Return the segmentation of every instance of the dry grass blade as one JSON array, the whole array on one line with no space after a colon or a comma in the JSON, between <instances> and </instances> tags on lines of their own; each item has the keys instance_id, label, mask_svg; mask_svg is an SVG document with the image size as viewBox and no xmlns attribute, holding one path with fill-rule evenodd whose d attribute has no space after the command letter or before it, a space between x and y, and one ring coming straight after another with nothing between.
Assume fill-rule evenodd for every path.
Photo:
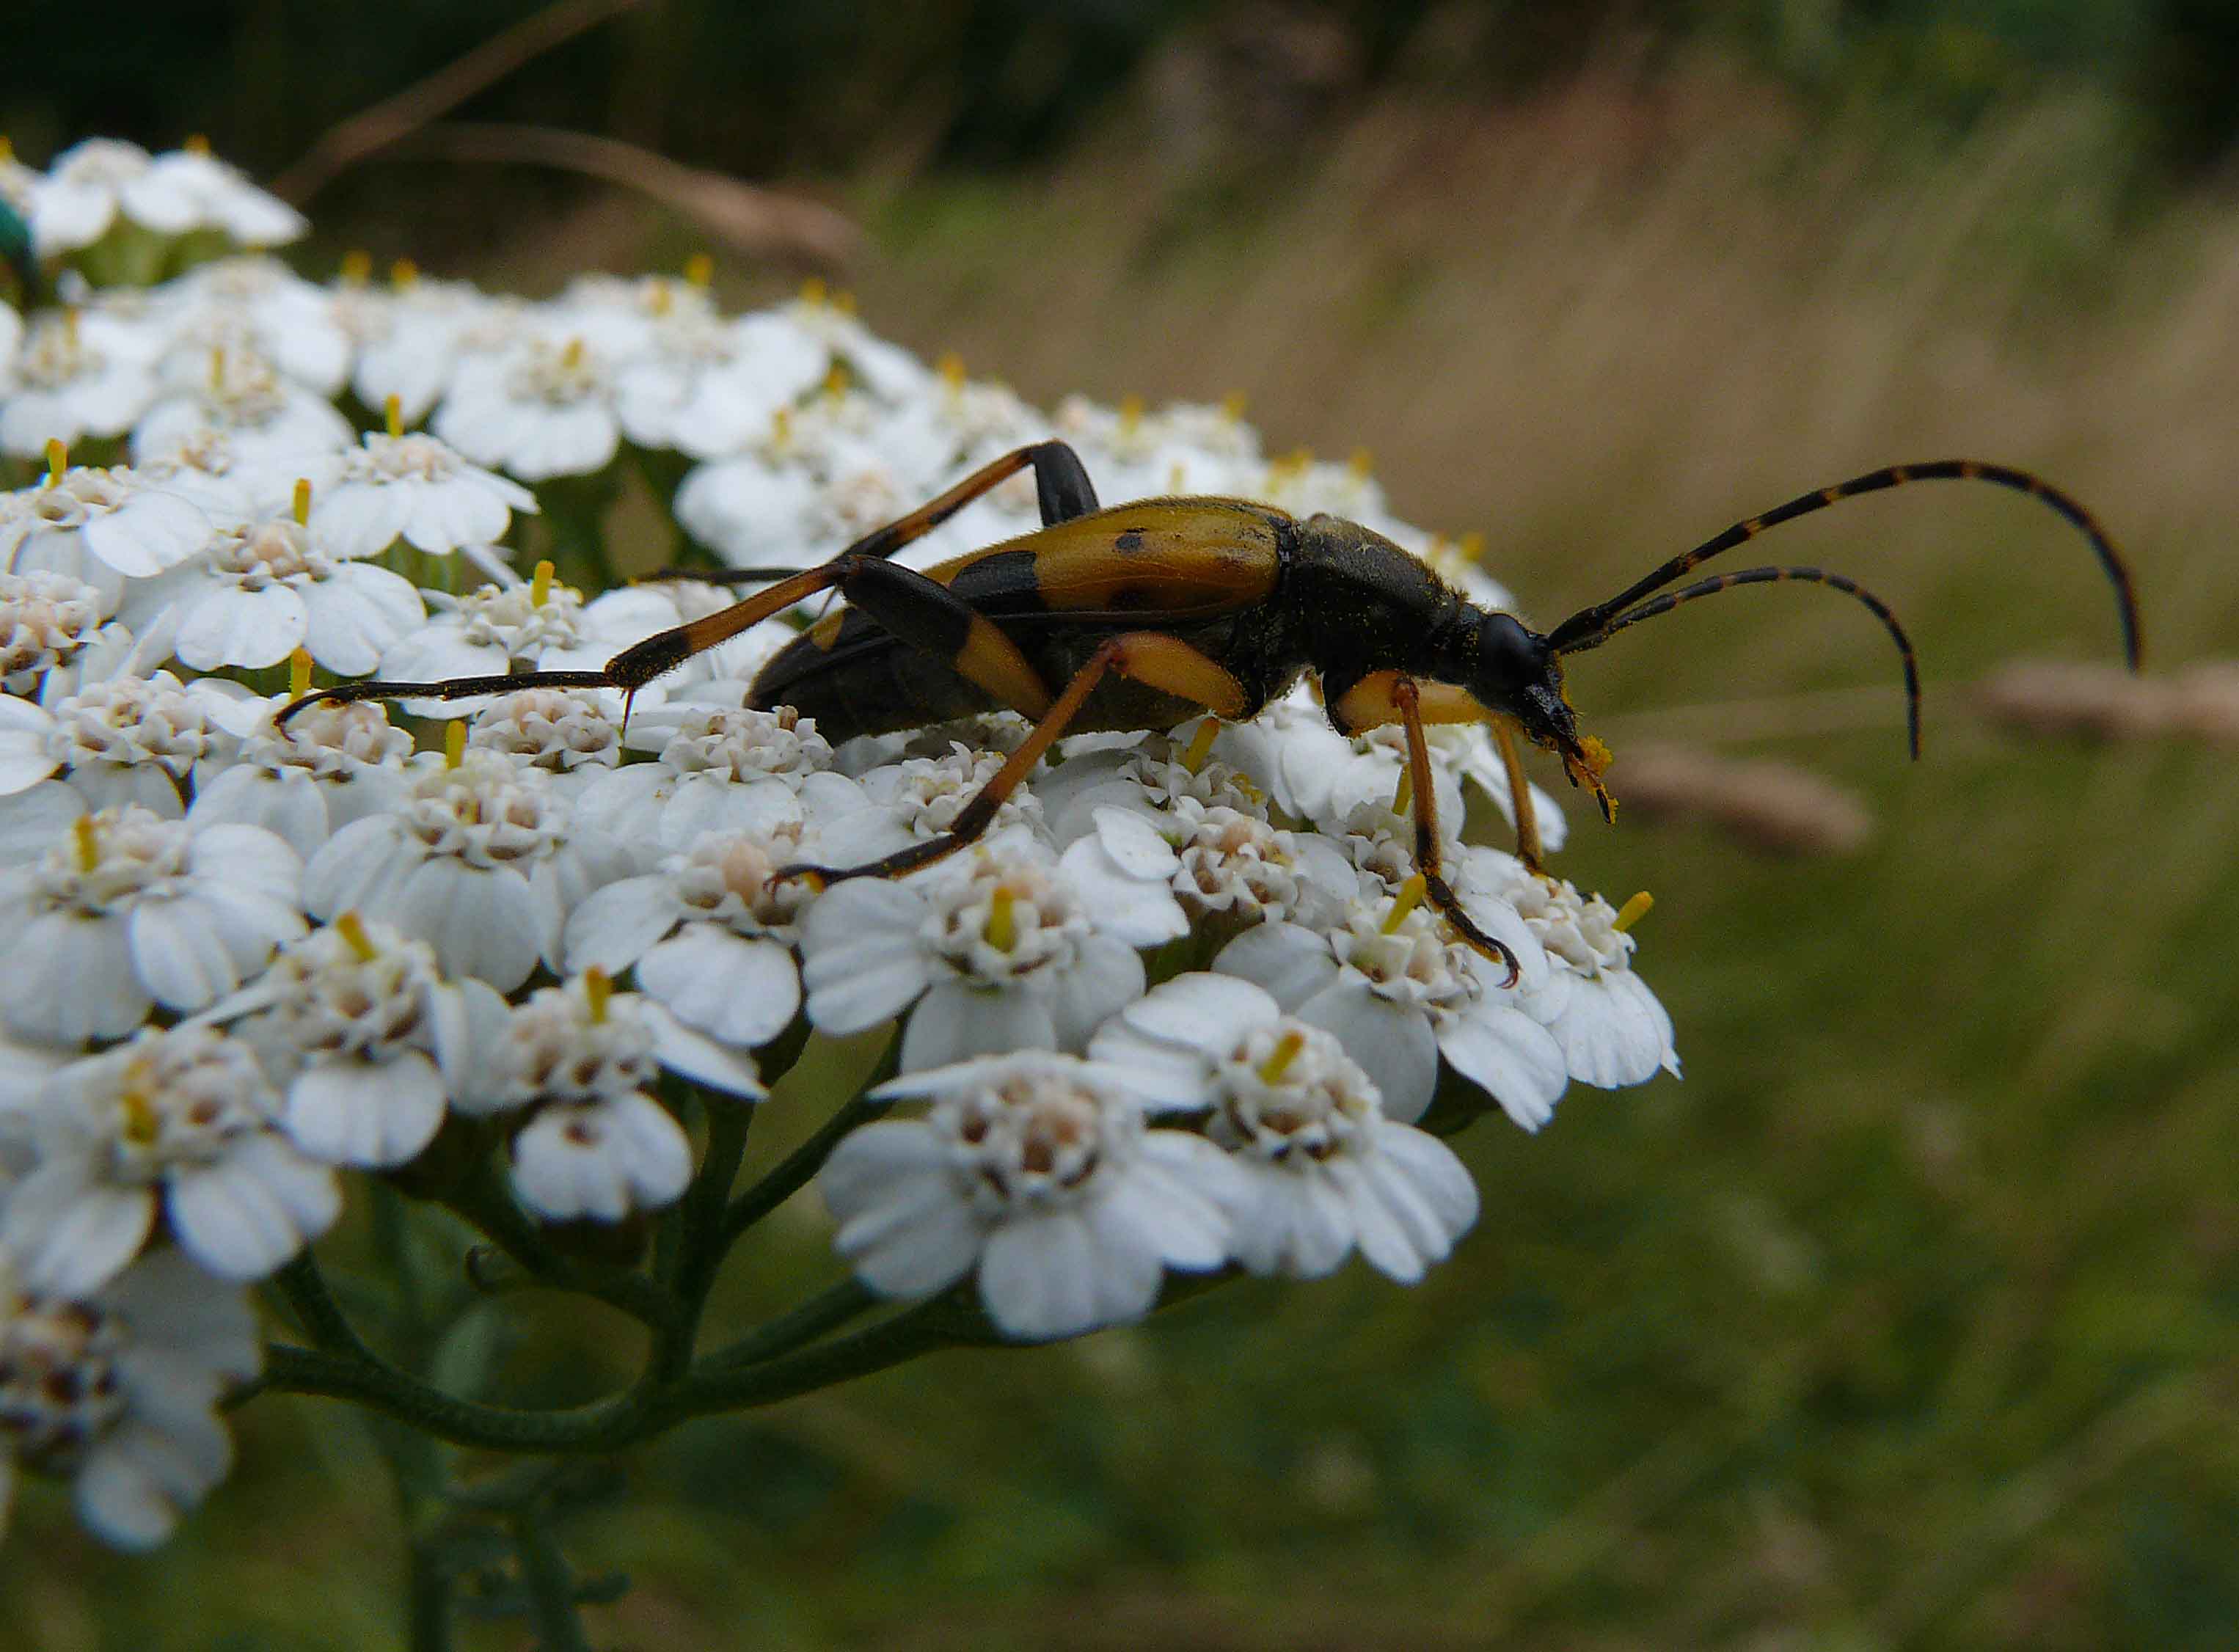
<instances>
[{"instance_id":1,"label":"dry grass blade","mask_svg":"<svg viewBox=\"0 0 2239 1652\"><path fill-rule=\"evenodd\" d=\"M1810 771L1778 760L1734 762L1699 750L1678 746L1650 746L1627 751L1614 774L1625 811L1653 819L1710 821L1758 853L1778 855L1847 854L1860 849L1873 833L1873 817L1857 796Z\"/></svg>"},{"instance_id":2,"label":"dry grass blade","mask_svg":"<svg viewBox=\"0 0 2239 1652\"><path fill-rule=\"evenodd\" d=\"M349 166L407 137L527 63L595 26L647 3L647 0L558 0L411 86L331 128L269 187L281 197L301 209Z\"/></svg>"},{"instance_id":3,"label":"dry grass blade","mask_svg":"<svg viewBox=\"0 0 2239 1652\"><path fill-rule=\"evenodd\" d=\"M642 193L692 218L720 240L745 254L831 267L845 264L860 249L860 234L848 217L826 206L687 165L620 140L568 130L507 123L455 123L429 126L413 136L411 151L452 160L536 165L577 172Z\"/></svg>"}]
</instances>

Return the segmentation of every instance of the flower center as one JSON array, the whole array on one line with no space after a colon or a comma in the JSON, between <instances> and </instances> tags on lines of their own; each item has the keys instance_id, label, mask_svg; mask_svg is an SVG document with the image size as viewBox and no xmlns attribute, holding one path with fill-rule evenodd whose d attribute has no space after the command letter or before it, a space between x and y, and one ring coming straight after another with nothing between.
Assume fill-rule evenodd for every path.
<instances>
[{"instance_id":1,"label":"flower center","mask_svg":"<svg viewBox=\"0 0 2239 1652\"><path fill-rule=\"evenodd\" d=\"M331 577L336 568L332 560L311 544L307 528L293 520L282 517L220 532L213 547L209 563L212 572L248 591L260 591L276 582L320 581Z\"/></svg>"},{"instance_id":2,"label":"flower center","mask_svg":"<svg viewBox=\"0 0 2239 1652\"><path fill-rule=\"evenodd\" d=\"M937 1103L930 1118L953 1137L952 1161L975 1208L989 1218L1014 1214L1018 1206L1049 1208L1077 1201L1100 1169L1122 1155L1141 1129L1139 1118L1066 1079L1026 1075Z\"/></svg>"},{"instance_id":3,"label":"flower center","mask_svg":"<svg viewBox=\"0 0 2239 1652\"><path fill-rule=\"evenodd\" d=\"M814 720L801 720L790 707L770 712L728 707L690 711L660 752L661 760L680 773L715 773L740 780L807 773L824 768L831 757L831 746L815 731Z\"/></svg>"},{"instance_id":4,"label":"flower center","mask_svg":"<svg viewBox=\"0 0 2239 1652\"><path fill-rule=\"evenodd\" d=\"M457 600L466 641L478 646L502 646L510 655L529 655L546 648L573 647L580 639L579 614L585 602L581 593L564 584L548 583L541 600L530 586L503 587L486 586Z\"/></svg>"},{"instance_id":5,"label":"flower center","mask_svg":"<svg viewBox=\"0 0 2239 1652\"><path fill-rule=\"evenodd\" d=\"M1219 1144L1269 1163L1323 1159L1361 1144L1381 1108L1374 1084L1330 1032L1285 1017L1273 1024L1252 1029L1215 1067L1214 1080L1220 1098L1208 1131Z\"/></svg>"},{"instance_id":6,"label":"flower center","mask_svg":"<svg viewBox=\"0 0 2239 1652\"><path fill-rule=\"evenodd\" d=\"M541 771L517 766L495 753L464 752L457 766L429 770L415 781L413 794L402 812L407 827L431 855L452 855L484 869L534 861L555 853L564 837L561 818L550 808Z\"/></svg>"},{"instance_id":7,"label":"flower center","mask_svg":"<svg viewBox=\"0 0 2239 1652\"><path fill-rule=\"evenodd\" d=\"M1069 963L1090 926L1065 888L1031 865L1003 868L989 864L958 889L951 906L934 918L933 947L961 976L991 985L1011 983L1052 965Z\"/></svg>"},{"instance_id":8,"label":"flower center","mask_svg":"<svg viewBox=\"0 0 2239 1652\"><path fill-rule=\"evenodd\" d=\"M172 880L184 875L192 833L183 822L164 820L143 806L132 805L79 817L65 839L49 848L37 877L39 891L50 907L70 907L87 916L101 916L133 905L146 895L169 893Z\"/></svg>"},{"instance_id":9,"label":"flower center","mask_svg":"<svg viewBox=\"0 0 2239 1652\"><path fill-rule=\"evenodd\" d=\"M16 1455L43 1468L67 1468L87 1445L123 1418L127 1407L116 1364L128 1339L121 1317L103 1308L18 1293L0 1299L0 1423Z\"/></svg>"},{"instance_id":10,"label":"flower center","mask_svg":"<svg viewBox=\"0 0 2239 1652\"><path fill-rule=\"evenodd\" d=\"M56 762L76 767L96 762L123 766L159 764L176 780L183 778L210 746L212 732L196 703L169 680L125 676L90 685L54 707L54 723L47 735L47 753Z\"/></svg>"},{"instance_id":11,"label":"flower center","mask_svg":"<svg viewBox=\"0 0 2239 1652\"><path fill-rule=\"evenodd\" d=\"M124 1065L111 1104L115 1109L110 1151L110 1172L119 1180L143 1184L161 1179L177 1167L207 1165L223 1157L236 1139L263 1128L258 1104L270 1098L253 1054L212 1030L170 1034Z\"/></svg>"}]
</instances>

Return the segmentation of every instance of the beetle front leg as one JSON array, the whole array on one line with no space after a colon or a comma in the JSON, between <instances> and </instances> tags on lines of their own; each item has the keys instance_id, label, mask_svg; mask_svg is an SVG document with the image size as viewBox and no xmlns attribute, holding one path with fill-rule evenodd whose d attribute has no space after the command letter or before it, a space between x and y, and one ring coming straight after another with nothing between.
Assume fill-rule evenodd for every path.
<instances>
[{"instance_id":1,"label":"beetle front leg","mask_svg":"<svg viewBox=\"0 0 2239 1652\"><path fill-rule=\"evenodd\" d=\"M1405 735L1412 790L1417 871L1425 881L1426 899L1449 922L1465 944L1488 959L1505 965L1509 972L1502 985L1512 988L1520 977L1520 963L1511 948L1477 926L1443 875L1442 850L1437 815L1434 781L1424 727L1419 687L1412 677L1395 673L1388 692Z\"/></svg>"}]
</instances>

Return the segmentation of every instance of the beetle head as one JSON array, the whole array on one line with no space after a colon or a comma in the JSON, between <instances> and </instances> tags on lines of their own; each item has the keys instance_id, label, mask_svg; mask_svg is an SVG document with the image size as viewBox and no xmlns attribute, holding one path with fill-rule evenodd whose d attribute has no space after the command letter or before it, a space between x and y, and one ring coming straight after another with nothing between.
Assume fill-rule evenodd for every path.
<instances>
[{"instance_id":1,"label":"beetle head","mask_svg":"<svg viewBox=\"0 0 2239 1652\"><path fill-rule=\"evenodd\" d=\"M1528 739L1561 756L1573 782L1591 791L1606 816L1613 806L1599 779L1611 760L1606 746L1591 736L1581 736L1564 689L1562 662L1546 636L1532 631L1510 614L1492 611L1478 617L1464 682L1472 697L1491 712L1512 720Z\"/></svg>"}]
</instances>

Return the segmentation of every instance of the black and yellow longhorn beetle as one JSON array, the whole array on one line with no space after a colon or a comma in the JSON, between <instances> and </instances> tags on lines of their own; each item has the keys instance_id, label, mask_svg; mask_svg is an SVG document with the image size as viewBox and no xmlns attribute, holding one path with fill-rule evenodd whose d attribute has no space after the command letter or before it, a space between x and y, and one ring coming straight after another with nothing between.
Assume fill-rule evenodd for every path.
<instances>
[{"instance_id":1,"label":"black and yellow longhorn beetle","mask_svg":"<svg viewBox=\"0 0 2239 1652\"><path fill-rule=\"evenodd\" d=\"M1273 507L1229 498L1162 498L1100 509L1081 461L1055 440L1017 449L812 569L743 569L726 577L777 581L733 606L631 645L598 670L541 671L422 684L372 680L333 687L294 702L280 720L316 702L395 697L462 698L533 687L637 690L652 679L815 594L836 587L845 600L763 667L747 700L759 709L793 706L833 742L1007 707L1036 720L1033 733L940 835L861 866L791 866L779 874L824 879L901 874L972 843L1053 743L1067 732L1166 727L1206 712L1247 720L1312 671L1333 726L1345 734L1397 722L1408 746L1417 866L1429 900L1470 945L1515 972L1514 956L1472 921L1443 875L1425 724L1489 722L1506 759L1522 856L1537 869L1538 838L1517 758L1516 733L1559 755L1571 779L1614 813L1601 779L1608 752L1578 730L1564 686L1564 657L1598 647L1624 628L1730 586L1790 580L1830 586L1866 605L1894 639L1903 659L1911 750L1918 755L1918 687L1912 648L1894 614L1845 576L1807 567L1753 567L1667 590L1699 564L1772 527L1855 495L1929 479L1975 479L2036 495L2083 533L2116 589L2128 661L2138 665L2138 624L2129 575L2114 546L2078 502L2027 472L1967 460L1891 466L1797 498L1729 528L1543 634L1462 597L1419 559L1367 527L1321 514L1300 521ZM1034 532L919 572L890 561L894 554L1020 470L1033 470L1043 526Z\"/></svg>"}]
</instances>

